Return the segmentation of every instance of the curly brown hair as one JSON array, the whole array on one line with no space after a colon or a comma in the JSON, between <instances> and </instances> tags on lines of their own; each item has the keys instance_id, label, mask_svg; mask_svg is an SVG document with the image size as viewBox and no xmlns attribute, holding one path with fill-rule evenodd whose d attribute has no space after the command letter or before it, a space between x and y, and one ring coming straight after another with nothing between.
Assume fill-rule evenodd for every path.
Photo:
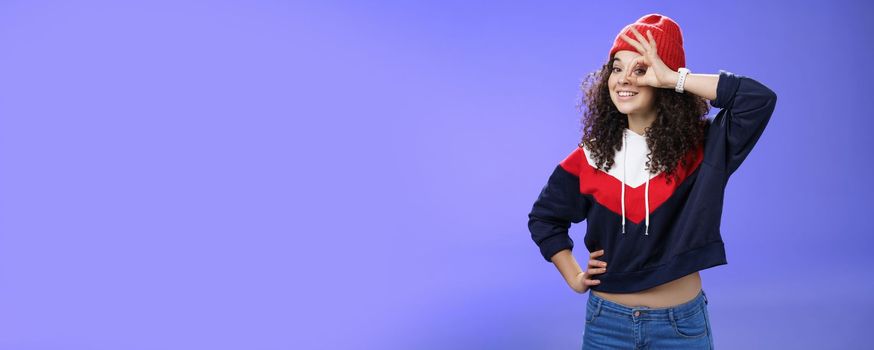
<instances>
[{"instance_id":1,"label":"curly brown hair","mask_svg":"<svg viewBox=\"0 0 874 350\"><path fill-rule=\"evenodd\" d=\"M706 99L687 92L677 93L673 89L655 88L654 102L657 118L645 131L646 141L649 149L647 165L651 173L664 172L670 183L681 160L687 165L688 158L684 157L688 151L702 144L708 121L706 117L710 110ZM585 145L596 162L596 167L608 172L614 163L615 152L621 149L624 129L629 127L627 116L619 111L611 100L608 83L615 57L610 59L599 69L588 74L580 85L583 95L576 107L583 112L582 123L582 138L579 146Z\"/></svg>"}]
</instances>

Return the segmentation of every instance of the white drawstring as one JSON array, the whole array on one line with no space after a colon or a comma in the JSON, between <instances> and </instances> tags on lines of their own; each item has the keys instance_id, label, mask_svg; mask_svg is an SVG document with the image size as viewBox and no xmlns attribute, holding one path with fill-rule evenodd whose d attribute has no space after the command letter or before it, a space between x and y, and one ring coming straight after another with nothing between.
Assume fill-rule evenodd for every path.
<instances>
[{"instance_id":1,"label":"white drawstring","mask_svg":"<svg viewBox=\"0 0 874 350\"><path fill-rule=\"evenodd\" d=\"M626 139L628 130L626 129L623 133L623 153L624 151L622 185L621 193L622 213L622 233L625 233L626 212L625 207L625 184L627 164L627 156L628 152ZM649 219L649 200L648 196L649 188L649 182L650 175L648 167L647 169L646 176L645 199L646 218L645 223L646 221L645 235L648 235Z\"/></svg>"},{"instance_id":2,"label":"white drawstring","mask_svg":"<svg viewBox=\"0 0 874 350\"><path fill-rule=\"evenodd\" d=\"M648 198L649 182L650 173L649 175L649 170L647 167L647 171L646 176L647 177L646 184L645 198L646 220L646 226L645 235L648 235L649 217L649 202Z\"/></svg>"},{"instance_id":3,"label":"white drawstring","mask_svg":"<svg viewBox=\"0 0 874 350\"><path fill-rule=\"evenodd\" d=\"M621 192L622 214L622 233L625 234L625 185L627 162L627 150L626 145L627 131L623 131L623 149L624 155L623 166L622 187Z\"/></svg>"}]
</instances>

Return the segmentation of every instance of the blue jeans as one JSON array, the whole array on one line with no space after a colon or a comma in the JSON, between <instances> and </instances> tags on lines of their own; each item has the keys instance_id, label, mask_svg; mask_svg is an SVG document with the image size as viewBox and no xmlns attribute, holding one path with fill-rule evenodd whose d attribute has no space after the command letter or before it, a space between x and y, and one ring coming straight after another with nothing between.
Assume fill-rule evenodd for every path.
<instances>
[{"instance_id":1,"label":"blue jeans","mask_svg":"<svg viewBox=\"0 0 874 350\"><path fill-rule=\"evenodd\" d=\"M708 302L703 288L696 297L689 301L681 304L663 308L651 308L643 306L631 307L616 303L597 296L590 289L586 312L585 328L582 350L613 349L714 349L713 340L707 306Z\"/></svg>"}]
</instances>

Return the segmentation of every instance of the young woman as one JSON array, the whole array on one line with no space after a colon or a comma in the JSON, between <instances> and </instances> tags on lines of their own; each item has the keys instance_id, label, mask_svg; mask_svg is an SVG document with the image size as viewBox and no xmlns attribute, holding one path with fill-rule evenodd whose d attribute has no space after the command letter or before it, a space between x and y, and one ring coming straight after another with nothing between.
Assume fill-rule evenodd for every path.
<instances>
[{"instance_id":1,"label":"young woman","mask_svg":"<svg viewBox=\"0 0 874 350\"><path fill-rule=\"evenodd\" d=\"M543 257L554 264L572 289L582 294L591 289L587 303L583 349L628 349L646 346L651 349L708 349L714 347L709 314L699 271L728 263L719 229L724 191L729 177L740 165L757 142L775 108L776 93L754 79L722 70L715 74L690 73L686 68L681 29L670 17L649 13L623 29L614 41L606 65L592 74L582 102L586 105L582 142L554 169L529 213L528 228ZM568 233L569 226L587 219L585 239L587 267L582 269L571 252L575 244ZM708 102L721 111L710 121Z\"/></svg>"}]
</instances>

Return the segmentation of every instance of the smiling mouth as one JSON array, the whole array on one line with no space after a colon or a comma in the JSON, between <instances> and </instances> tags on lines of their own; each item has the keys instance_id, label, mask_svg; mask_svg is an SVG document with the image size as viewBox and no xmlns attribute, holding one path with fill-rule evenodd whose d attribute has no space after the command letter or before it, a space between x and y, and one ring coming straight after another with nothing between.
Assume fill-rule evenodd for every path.
<instances>
[{"instance_id":1,"label":"smiling mouth","mask_svg":"<svg viewBox=\"0 0 874 350\"><path fill-rule=\"evenodd\" d=\"M620 92L617 94L619 100L629 100L631 99L639 93Z\"/></svg>"}]
</instances>

